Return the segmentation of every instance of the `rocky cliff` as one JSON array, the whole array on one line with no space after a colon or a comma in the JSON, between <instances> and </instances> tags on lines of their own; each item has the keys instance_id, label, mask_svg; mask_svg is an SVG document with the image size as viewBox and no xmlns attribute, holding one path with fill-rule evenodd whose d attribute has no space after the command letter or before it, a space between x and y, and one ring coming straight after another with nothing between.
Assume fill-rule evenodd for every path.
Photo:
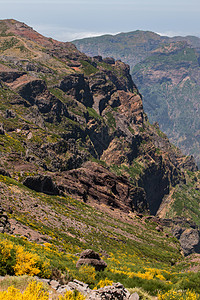
<instances>
[{"instance_id":1,"label":"rocky cliff","mask_svg":"<svg viewBox=\"0 0 200 300\"><path fill-rule=\"evenodd\" d=\"M126 210L135 210L143 211L149 209L152 214L156 213L165 195L169 193L169 187L185 181L183 169L188 160L187 168L194 171L196 167L192 160L185 157L178 151L172 147L165 136L161 134L158 127L150 125L144 112L141 96L131 78L129 66L120 61L112 59L103 59L99 56L90 58L79 52L72 44L59 42L43 37L25 24L12 20L1 21L1 51L0 55L1 103L1 120L3 131L1 135L1 163L15 178L19 177L23 182L28 173L51 176L62 191L86 202L103 203Z\"/></svg>"},{"instance_id":2,"label":"rocky cliff","mask_svg":"<svg viewBox=\"0 0 200 300\"><path fill-rule=\"evenodd\" d=\"M181 37L171 37L161 36L155 33L147 31L135 31L133 32L102 36L74 41L74 44L83 52L92 56L100 54L104 57L109 56L123 60L131 66L131 74L143 97L143 105L146 112L151 123L158 122L162 131L166 133L172 143L178 147L187 155L192 154L199 165L199 105L198 101L199 97L199 66L200 38L191 36Z\"/></svg>"}]
</instances>

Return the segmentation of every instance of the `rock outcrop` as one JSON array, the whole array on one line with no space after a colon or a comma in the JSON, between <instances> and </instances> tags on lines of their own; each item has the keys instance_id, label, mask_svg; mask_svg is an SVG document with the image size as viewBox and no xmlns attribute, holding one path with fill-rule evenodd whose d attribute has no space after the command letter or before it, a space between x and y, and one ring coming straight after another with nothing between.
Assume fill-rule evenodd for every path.
<instances>
[{"instance_id":1,"label":"rock outcrop","mask_svg":"<svg viewBox=\"0 0 200 300\"><path fill-rule=\"evenodd\" d=\"M118 176L109 171L110 170L96 163L92 162L85 162L81 168L75 169L61 174L57 173L56 176L56 181L58 185L62 187L65 192L87 203L105 204L113 208L117 208L127 212L131 210L144 211L148 209L148 205L145 196L145 192L142 188L136 187L129 182L128 178L122 176Z\"/></svg>"},{"instance_id":2,"label":"rock outcrop","mask_svg":"<svg viewBox=\"0 0 200 300\"><path fill-rule=\"evenodd\" d=\"M183 251L185 256L189 255L193 253L200 253L200 231L197 229L189 228L187 229L182 229L183 231L180 235L178 239L179 239L181 247L182 247Z\"/></svg>"},{"instance_id":3,"label":"rock outcrop","mask_svg":"<svg viewBox=\"0 0 200 300\"><path fill-rule=\"evenodd\" d=\"M200 231L198 227L194 222L186 220L183 218L176 218L173 220L169 219L165 219L161 220L161 224L165 225L166 226L171 227L171 231L174 236L179 240L180 244L180 245L185 256L187 256L193 253L200 253Z\"/></svg>"},{"instance_id":4,"label":"rock outcrop","mask_svg":"<svg viewBox=\"0 0 200 300\"><path fill-rule=\"evenodd\" d=\"M0 175L7 176L7 177L11 177L10 173L3 168L0 168Z\"/></svg>"},{"instance_id":5,"label":"rock outcrop","mask_svg":"<svg viewBox=\"0 0 200 300\"><path fill-rule=\"evenodd\" d=\"M88 285L76 279L72 281L65 285L61 285L58 281L54 280L36 278L40 280L45 283L48 284L60 294L64 294L67 291L75 291L75 290L79 292L86 297L87 300L139 300L139 295L136 293L130 294L128 290L124 288L124 286L120 283L113 283L112 286L106 286L102 288L95 290L91 290Z\"/></svg>"}]
</instances>

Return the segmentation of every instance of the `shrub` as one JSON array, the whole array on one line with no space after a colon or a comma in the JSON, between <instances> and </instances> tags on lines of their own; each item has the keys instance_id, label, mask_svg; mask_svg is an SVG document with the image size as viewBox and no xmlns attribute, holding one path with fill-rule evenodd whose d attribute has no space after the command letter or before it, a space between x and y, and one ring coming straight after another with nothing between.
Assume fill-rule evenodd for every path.
<instances>
[{"instance_id":1,"label":"shrub","mask_svg":"<svg viewBox=\"0 0 200 300\"><path fill-rule=\"evenodd\" d=\"M33 276L38 275L42 277L49 278L51 274L49 260L45 258L45 260L37 254L33 252L27 251L24 246L14 244L13 242L6 239L0 241L0 275L3 276L7 274L12 275L18 275L16 276L26 275Z\"/></svg>"},{"instance_id":2,"label":"shrub","mask_svg":"<svg viewBox=\"0 0 200 300\"><path fill-rule=\"evenodd\" d=\"M0 291L0 300L11 300L15 299L20 300L48 300L49 298L49 293L44 291L42 283L38 283L34 281L30 283L22 295L19 289L17 289L13 286L10 286L7 291Z\"/></svg>"},{"instance_id":3,"label":"shrub","mask_svg":"<svg viewBox=\"0 0 200 300\"><path fill-rule=\"evenodd\" d=\"M106 286L111 286L113 283L113 281L112 281L107 278L103 279L105 280L100 280L97 285L96 285L94 289L97 289L102 288Z\"/></svg>"},{"instance_id":4,"label":"shrub","mask_svg":"<svg viewBox=\"0 0 200 300\"><path fill-rule=\"evenodd\" d=\"M71 292L73 291L67 291L64 296L59 296L59 300L85 300L86 298L81 294L77 291L75 290L76 291Z\"/></svg>"},{"instance_id":5,"label":"shrub","mask_svg":"<svg viewBox=\"0 0 200 300\"><path fill-rule=\"evenodd\" d=\"M159 293L158 295L158 299L161 300L195 300L200 299L199 295L198 295L193 291L189 290L185 291L176 291L172 289L165 293Z\"/></svg>"},{"instance_id":6,"label":"shrub","mask_svg":"<svg viewBox=\"0 0 200 300\"><path fill-rule=\"evenodd\" d=\"M28 252L29 251L24 251L24 248L21 246L17 246L16 253L16 264L14 267L15 275L19 276L22 275L28 275L32 276L37 275L40 273L40 269L37 266L38 260L39 262L39 257L37 254Z\"/></svg>"},{"instance_id":7,"label":"shrub","mask_svg":"<svg viewBox=\"0 0 200 300\"><path fill-rule=\"evenodd\" d=\"M12 267L14 264L15 266L15 257L14 253L15 253L13 244L8 241L8 240L4 240L0 242L0 275L3 276L7 274L14 275L14 271Z\"/></svg>"}]
</instances>

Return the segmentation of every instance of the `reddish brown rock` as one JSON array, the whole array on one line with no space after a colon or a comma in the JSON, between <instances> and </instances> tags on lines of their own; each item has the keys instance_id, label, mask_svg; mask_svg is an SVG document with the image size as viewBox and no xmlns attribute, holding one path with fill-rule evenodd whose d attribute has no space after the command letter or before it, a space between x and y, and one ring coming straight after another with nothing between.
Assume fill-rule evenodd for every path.
<instances>
[{"instance_id":1,"label":"reddish brown rock","mask_svg":"<svg viewBox=\"0 0 200 300\"><path fill-rule=\"evenodd\" d=\"M118 208L124 211L137 210L142 211L147 209L147 204L145 200L145 195L141 192L139 188L132 186L126 177L122 176L118 176L112 173L104 167L96 163L92 162L87 162L83 164L83 167L59 174L58 172L56 175L56 181L58 186L62 186L66 193L78 199L88 203L98 204L104 204L110 206L114 208Z\"/></svg>"}]
</instances>

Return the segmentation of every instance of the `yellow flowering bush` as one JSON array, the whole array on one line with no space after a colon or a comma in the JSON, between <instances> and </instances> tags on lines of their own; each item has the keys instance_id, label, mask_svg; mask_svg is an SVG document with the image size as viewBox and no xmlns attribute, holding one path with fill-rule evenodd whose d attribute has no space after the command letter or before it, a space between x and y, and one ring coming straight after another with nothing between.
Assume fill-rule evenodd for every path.
<instances>
[{"instance_id":1,"label":"yellow flowering bush","mask_svg":"<svg viewBox=\"0 0 200 300\"><path fill-rule=\"evenodd\" d=\"M0 242L0 275L4 276L5 275L9 272L12 276L14 273L14 269L13 271L12 267L15 263L15 258L13 254L14 252L14 248L13 244L6 240L4 240Z\"/></svg>"},{"instance_id":2,"label":"yellow flowering bush","mask_svg":"<svg viewBox=\"0 0 200 300\"><path fill-rule=\"evenodd\" d=\"M51 274L50 263L48 259L42 259L38 254L25 250L24 246L14 244L13 242L6 239L0 241L0 275L4 276L7 274L20 276L23 275L28 275L32 276L39 275L46 278L49 278Z\"/></svg>"},{"instance_id":3,"label":"yellow flowering bush","mask_svg":"<svg viewBox=\"0 0 200 300\"><path fill-rule=\"evenodd\" d=\"M190 290L184 291L176 291L172 289L172 290L169 291L165 293L159 293L158 295L158 299L161 300L196 300L200 299L200 296L198 295L194 292Z\"/></svg>"},{"instance_id":4,"label":"yellow flowering bush","mask_svg":"<svg viewBox=\"0 0 200 300\"><path fill-rule=\"evenodd\" d=\"M1 260L4 262L6 262L11 256L11 251L13 248L13 244L9 243L7 240L3 240L0 245L0 253L2 256Z\"/></svg>"},{"instance_id":5,"label":"yellow flowering bush","mask_svg":"<svg viewBox=\"0 0 200 300\"><path fill-rule=\"evenodd\" d=\"M21 293L20 290L15 288L14 286L10 286L7 291L0 291L0 300L15 300L13 299L20 300L48 300L49 298L49 293L44 291L42 283L38 283L34 281L30 283L24 292L25 293Z\"/></svg>"},{"instance_id":6,"label":"yellow flowering bush","mask_svg":"<svg viewBox=\"0 0 200 300\"><path fill-rule=\"evenodd\" d=\"M77 291L72 291L74 292L70 291L67 291L64 296L59 296L59 300L84 300L86 299L82 294Z\"/></svg>"},{"instance_id":7,"label":"yellow flowering bush","mask_svg":"<svg viewBox=\"0 0 200 300\"><path fill-rule=\"evenodd\" d=\"M16 275L18 276L23 275L28 275L32 276L37 275L40 273L40 269L37 266L38 260L39 262L39 257L37 254L24 251L24 248L21 246L17 246L16 253L16 264L14 268L15 274Z\"/></svg>"},{"instance_id":8,"label":"yellow flowering bush","mask_svg":"<svg viewBox=\"0 0 200 300\"><path fill-rule=\"evenodd\" d=\"M102 288L106 286L111 286L113 283L113 281L112 281L107 278L103 279L105 280L100 280L97 285L96 285L94 289L97 289Z\"/></svg>"},{"instance_id":9,"label":"yellow flowering bush","mask_svg":"<svg viewBox=\"0 0 200 300\"><path fill-rule=\"evenodd\" d=\"M158 269L152 268L145 268L145 272L144 273L140 272L132 272L128 270L128 271L114 269L110 269L111 272L115 274L120 274L127 275L129 278L138 277L142 279L151 280L157 278L163 281L167 280L166 279L161 273L162 271Z\"/></svg>"}]
</instances>

